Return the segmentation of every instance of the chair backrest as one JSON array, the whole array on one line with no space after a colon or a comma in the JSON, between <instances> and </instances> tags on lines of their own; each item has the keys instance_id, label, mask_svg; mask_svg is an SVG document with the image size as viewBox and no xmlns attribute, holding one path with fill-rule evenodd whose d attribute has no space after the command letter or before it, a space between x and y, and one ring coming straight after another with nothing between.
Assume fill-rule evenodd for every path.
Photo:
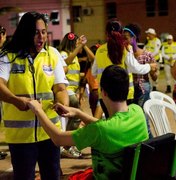
<instances>
[{"instance_id":1,"label":"chair backrest","mask_svg":"<svg viewBox=\"0 0 176 180\"><path fill-rule=\"evenodd\" d=\"M125 149L124 171L125 176L124 179L129 180L165 180L172 179L176 174L176 167L175 163L176 159L176 147L175 134L173 133L167 133L169 134L162 135L136 145L130 146ZM133 159L133 163L131 163L132 157Z\"/></svg>"},{"instance_id":2,"label":"chair backrest","mask_svg":"<svg viewBox=\"0 0 176 180\"><path fill-rule=\"evenodd\" d=\"M161 92L157 91L151 91L150 94L150 98L153 99L157 99L165 101L171 103L173 105L175 105L175 103L173 99L169 96Z\"/></svg>"},{"instance_id":3,"label":"chair backrest","mask_svg":"<svg viewBox=\"0 0 176 180\"><path fill-rule=\"evenodd\" d=\"M108 154L102 153L93 149L92 150L92 159L95 163L93 168L97 179L124 180L165 180L172 177L176 176L176 147L175 134L169 133L164 135L156 137L146 141L126 147L123 151L116 153L112 154Z\"/></svg>"},{"instance_id":4,"label":"chair backrest","mask_svg":"<svg viewBox=\"0 0 176 180\"><path fill-rule=\"evenodd\" d=\"M122 178L122 171L124 152L123 150L117 153L112 154L108 154L100 152L94 149L91 149L92 158L93 166L93 170L94 174L96 177L96 179L107 179L114 180L119 179L121 180Z\"/></svg>"},{"instance_id":5,"label":"chair backrest","mask_svg":"<svg viewBox=\"0 0 176 180\"><path fill-rule=\"evenodd\" d=\"M170 122L168 118L168 115L166 109L169 109L173 114L175 119L176 115L176 106L162 100L154 99L148 99L144 104L143 108L145 113L149 118L154 128L156 135L157 136L162 135L167 133L172 132L171 125L170 127Z\"/></svg>"}]
</instances>

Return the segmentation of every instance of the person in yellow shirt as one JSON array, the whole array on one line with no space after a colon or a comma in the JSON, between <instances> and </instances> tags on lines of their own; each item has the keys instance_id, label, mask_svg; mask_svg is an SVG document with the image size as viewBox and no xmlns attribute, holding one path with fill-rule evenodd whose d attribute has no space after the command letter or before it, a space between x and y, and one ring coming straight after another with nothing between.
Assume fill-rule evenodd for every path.
<instances>
[{"instance_id":1,"label":"person in yellow shirt","mask_svg":"<svg viewBox=\"0 0 176 180\"><path fill-rule=\"evenodd\" d=\"M164 65L165 75L167 86L166 92L164 93L171 93L171 79L172 81L171 75L171 71L170 73L171 67L174 63L176 59L176 44L173 40L173 36L172 35L168 35L166 39L167 39L167 42L164 42L161 50L162 52L162 56L164 59Z\"/></svg>"},{"instance_id":2,"label":"person in yellow shirt","mask_svg":"<svg viewBox=\"0 0 176 180\"><path fill-rule=\"evenodd\" d=\"M107 42L103 44L98 48L96 52L95 59L92 66L92 72L93 76L97 77L99 83L101 78L103 70L109 65L114 64L118 66L122 67L128 71L129 77L129 85L130 83L127 103L129 104L133 102L134 94L133 78L132 73L143 74L145 74L152 70L154 70L155 72L156 67L156 63L146 64L139 64L137 60L135 59L133 50L131 46L129 44L125 43L125 40L122 34L123 30L121 23L116 19L118 18L113 18L109 20L108 21L106 25ZM102 100L100 92L100 86L99 89L99 97L100 103L104 113L105 113L106 118L109 116L106 108Z\"/></svg>"},{"instance_id":3,"label":"person in yellow shirt","mask_svg":"<svg viewBox=\"0 0 176 180\"><path fill-rule=\"evenodd\" d=\"M64 36L59 47L59 51L60 51L62 57L67 65L68 70L66 73L66 77L69 83L67 87L67 91L69 96L69 106L77 108L80 108L79 100L78 95L79 97L80 74L80 66L79 62L78 57L77 55L82 52L83 48L89 56L94 58L94 55L87 46L86 43L87 43L87 39L85 35L81 35L79 38L74 32L69 32ZM78 158L82 157L82 153L78 151L75 147L62 147L61 149L61 153L62 157L77 158ZM66 130L71 130L76 129L79 127L81 120L78 118L73 117L75 118L69 118L66 126Z\"/></svg>"},{"instance_id":4,"label":"person in yellow shirt","mask_svg":"<svg viewBox=\"0 0 176 180\"><path fill-rule=\"evenodd\" d=\"M146 50L152 53L152 55L157 63L157 76L159 76L160 65L160 61L159 63L161 55L160 54L161 42L159 38L157 38L157 35L155 29L151 28L150 28L146 31L145 32L147 35L147 42L144 47L144 50ZM153 90L157 90L158 83L158 79L154 80L156 81L152 81L153 89Z\"/></svg>"}]
</instances>

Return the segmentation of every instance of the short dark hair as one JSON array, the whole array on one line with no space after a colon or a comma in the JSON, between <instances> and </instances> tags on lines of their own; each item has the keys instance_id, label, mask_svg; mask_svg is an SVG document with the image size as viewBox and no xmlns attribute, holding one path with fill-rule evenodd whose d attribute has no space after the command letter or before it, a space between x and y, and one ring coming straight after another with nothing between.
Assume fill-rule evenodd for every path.
<instances>
[{"instance_id":1,"label":"short dark hair","mask_svg":"<svg viewBox=\"0 0 176 180\"><path fill-rule=\"evenodd\" d=\"M111 65L107 67L106 67L103 72L102 75L100 82L100 87L107 93L109 98L113 101L123 101L127 100L127 97L129 89L129 78L128 74L126 70L116 65Z\"/></svg>"}]
</instances>

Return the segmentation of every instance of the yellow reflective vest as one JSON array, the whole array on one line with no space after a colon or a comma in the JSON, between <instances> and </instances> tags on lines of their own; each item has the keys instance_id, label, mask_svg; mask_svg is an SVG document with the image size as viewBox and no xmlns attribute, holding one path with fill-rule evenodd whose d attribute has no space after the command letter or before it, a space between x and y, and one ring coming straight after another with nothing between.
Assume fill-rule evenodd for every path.
<instances>
[{"instance_id":1,"label":"yellow reflective vest","mask_svg":"<svg viewBox=\"0 0 176 180\"><path fill-rule=\"evenodd\" d=\"M164 44L163 42L162 49L164 49L164 54L169 55L167 56L171 57L176 54L176 42L172 42L172 44L168 44L166 41ZM164 58L164 63L167 64L172 64L176 61L175 60L169 61L168 60Z\"/></svg>"},{"instance_id":2,"label":"yellow reflective vest","mask_svg":"<svg viewBox=\"0 0 176 180\"><path fill-rule=\"evenodd\" d=\"M11 92L18 96L33 98L36 96L36 99L42 99L42 106L49 119L60 128L60 122L57 114L52 108L54 97L52 90L54 83L54 76L53 71L55 68L59 58L55 54L53 49L49 47L49 50L40 52L35 59L33 65L34 69L31 66L27 58L23 59L16 58L14 62L11 63L11 67L10 76L8 81L7 86ZM2 102L3 119L5 128L5 135L7 143L32 143L38 141L42 141L50 138L49 137L39 123L33 112L31 110L25 111L21 111L13 105L8 103ZM11 62L16 56L16 54L9 53L8 57ZM32 69L36 72L32 73Z\"/></svg>"},{"instance_id":3,"label":"yellow reflective vest","mask_svg":"<svg viewBox=\"0 0 176 180\"><path fill-rule=\"evenodd\" d=\"M80 79L80 66L77 55L72 62L72 63L68 65L68 71L66 75L68 82L69 80L69 85L67 86L67 90L72 90L70 91L76 92L78 90ZM64 52L66 51L61 51L61 54L64 59L67 57L68 57L68 53Z\"/></svg>"},{"instance_id":4,"label":"yellow reflective vest","mask_svg":"<svg viewBox=\"0 0 176 180\"><path fill-rule=\"evenodd\" d=\"M160 41L159 39L155 37L155 38L151 40L149 38L147 44L145 45L145 49L150 52L153 53L155 51L155 47L157 42ZM160 52L154 56L154 59L157 61L161 60L160 59Z\"/></svg>"},{"instance_id":5,"label":"yellow reflective vest","mask_svg":"<svg viewBox=\"0 0 176 180\"><path fill-rule=\"evenodd\" d=\"M100 82L100 81L102 74L103 70L108 66L113 64L109 58L108 56L107 43L106 43L102 45L97 49L97 51L95 57L95 58L97 65L98 68L97 73L97 77L99 84ZM129 77L129 90L127 99L129 100L134 98L134 92L133 77L132 73L128 73ZM126 69L125 60L127 54L127 50L125 48L122 60L122 64L117 65L121 67L125 69ZM100 87L99 90L99 96L101 99L100 91Z\"/></svg>"}]
</instances>

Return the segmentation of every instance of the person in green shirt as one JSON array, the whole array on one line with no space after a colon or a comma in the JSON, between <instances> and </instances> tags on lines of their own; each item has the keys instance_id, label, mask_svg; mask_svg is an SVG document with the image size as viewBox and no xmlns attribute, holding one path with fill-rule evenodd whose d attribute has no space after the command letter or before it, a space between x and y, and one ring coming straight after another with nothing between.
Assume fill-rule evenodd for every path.
<instances>
[{"instance_id":1,"label":"person in green shirt","mask_svg":"<svg viewBox=\"0 0 176 180\"><path fill-rule=\"evenodd\" d=\"M110 164L112 163L102 159L104 158L103 154L110 155L117 154L123 151L124 148L128 146L148 139L148 134L146 122L145 117L143 111L140 106L133 104L128 106L126 102L128 93L129 85L129 79L128 74L126 70L116 65L110 65L103 71L100 83L102 99L107 108L109 115L109 119L97 119L85 113L78 109L71 107L64 106L58 103L58 104L54 106L55 110L61 115L65 117L78 117L84 121L85 126L76 130L72 131L68 131L62 132L57 129L54 124L51 123L46 115L42 109L42 105L38 101L34 100L30 101L28 104L31 109L36 115L39 119L41 124L56 145L74 145L80 150L90 146L92 150L92 160L93 174L96 179L112 179L111 176L119 176L122 170L122 158L120 154L116 161L116 165Z\"/></svg>"}]
</instances>

